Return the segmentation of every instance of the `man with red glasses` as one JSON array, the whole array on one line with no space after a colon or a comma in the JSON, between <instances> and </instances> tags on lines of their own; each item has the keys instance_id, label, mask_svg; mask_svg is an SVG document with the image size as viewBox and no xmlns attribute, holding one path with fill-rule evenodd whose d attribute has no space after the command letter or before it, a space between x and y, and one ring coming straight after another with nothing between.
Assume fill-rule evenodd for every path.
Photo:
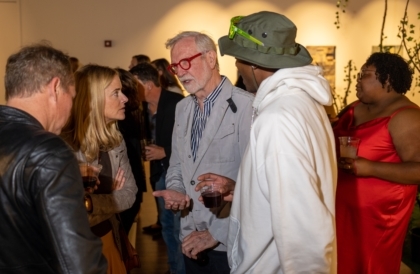
<instances>
[{"instance_id":1,"label":"man with red glasses","mask_svg":"<svg viewBox=\"0 0 420 274\"><path fill-rule=\"evenodd\" d=\"M230 208L230 202L223 201L219 207L207 208L199 201L200 193L195 190L198 176L204 173L217 173L232 179L236 179L241 159L248 143L252 112L252 103L254 96L233 86L227 78L220 75L216 46L213 40L206 35L198 32L183 32L168 40L166 45L171 51L171 63L169 68L178 78L185 88L191 95L179 102L176 109L175 124L172 139L172 153L166 179L166 190L153 192L155 196L163 196L166 209L175 210L182 210L180 235L187 273L230 273L227 259L226 247ZM196 260L199 252L208 260Z\"/></svg>"},{"instance_id":2,"label":"man with red glasses","mask_svg":"<svg viewBox=\"0 0 420 274\"><path fill-rule=\"evenodd\" d=\"M238 70L243 77L247 90L257 92L253 103L254 111L249 145L242 161L236 186L227 178L211 174L199 179L207 179L196 188L198 189L204 184L225 182L228 189L234 191L229 228L228 257L232 273L336 273L335 220L335 192L337 173L334 138L330 123L323 106L333 103L328 83L322 75L321 68L311 65L312 59L307 50L295 41L297 28L286 16L270 12L260 12L244 17L234 17L231 21L229 35L219 39L219 47L222 55L227 54L235 57Z\"/></svg>"}]
</instances>

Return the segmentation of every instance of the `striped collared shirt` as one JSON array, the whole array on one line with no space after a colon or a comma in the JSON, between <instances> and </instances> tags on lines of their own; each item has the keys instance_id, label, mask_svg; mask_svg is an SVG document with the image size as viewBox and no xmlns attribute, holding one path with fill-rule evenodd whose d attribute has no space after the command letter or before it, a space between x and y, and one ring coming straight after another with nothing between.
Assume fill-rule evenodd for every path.
<instances>
[{"instance_id":1,"label":"striped collared shirt","mask_svg":"<svg viewBox=\"0 0 420 274\"><path fill-rule=\"evenodd\" d=\"M213 105L221 91L224 82L226 78L223 75L221 82L211 94L204 100L204 104L203 111L201 111L197 99L194 95L193 97L195 104L194 111L192 128L191 137L191 149L194 162L196 159L196 155L202 135L206 125L207 120L210 115Z\"/></svg>"}]
</instances>

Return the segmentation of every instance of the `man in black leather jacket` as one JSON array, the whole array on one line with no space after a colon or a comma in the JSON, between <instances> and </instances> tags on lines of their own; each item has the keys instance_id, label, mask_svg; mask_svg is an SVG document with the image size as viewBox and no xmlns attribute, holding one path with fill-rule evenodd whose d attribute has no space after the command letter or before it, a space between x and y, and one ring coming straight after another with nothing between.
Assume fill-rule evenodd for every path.
<instances>
[{"instance_id":1,"label":"man in black leather jacket","mask_svg":"<svg viewBox=\"0 0 420 274\"><path fill-rule=\"evenodd\" d=\"M89 227L86 209L83 203L84 191L77 161L72 152L61 138L57 136L68 119L72 105L72 100L75 95L74 79L68 57L61 52L47 45L41 44L23 48L17 53L9 57L6 67L5 83L6 91L6 106L0 106L0 251L0 273L106 273L107 263L101 252L102 246L100 239L92 234Z\"/></svg>"}]
</instances>

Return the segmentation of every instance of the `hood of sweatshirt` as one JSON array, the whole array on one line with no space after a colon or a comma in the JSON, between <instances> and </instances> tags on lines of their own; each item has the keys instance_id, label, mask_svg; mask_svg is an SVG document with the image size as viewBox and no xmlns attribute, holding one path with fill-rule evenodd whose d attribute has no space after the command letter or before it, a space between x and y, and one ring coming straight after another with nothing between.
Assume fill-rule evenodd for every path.
<instances>
[{"instance_id":1,"label":"hood of sweatshirt","mask_svg":"<svg viewBox=\"0 0 420 274\"><path fill-rule=\"evenodd\" d=\"M333 101L333 98L328 81L322 76L322 70L319 66L311 65L301 67L280 69L271 76L267 78L260 84L253 105L254 109L257 110L260 104L269 93L274 92L278 92L289 91L293 89L299 89L304 91L316 101L322 105L331 105ZM279 89L279 87L283 85L287 87Z\"/></svg>"}]
</instances>

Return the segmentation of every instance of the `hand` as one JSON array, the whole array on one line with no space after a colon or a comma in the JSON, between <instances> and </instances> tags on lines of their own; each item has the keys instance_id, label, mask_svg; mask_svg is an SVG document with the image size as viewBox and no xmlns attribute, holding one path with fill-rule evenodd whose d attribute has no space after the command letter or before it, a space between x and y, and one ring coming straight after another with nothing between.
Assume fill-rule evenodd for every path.
<instances>
[{"instance_id":1,"label":"hand","mask_svg":"<svg viewBox=\"0 0 420 274\"><path fill-rule=\"evenodd\" d=\"M195 190L198 191L205 186L210 185L215 185L219 186L222 193L225 201L232 201L236 182L231 179L230 178L215 174L211 173L207 173L199 176L197 180L201 182L195 187ZM199 200L199 201L203 202L203 200L201 196L200 195Z\"/></svg>"},{"instance_id":2,"label":"hand","mask_svg":"<svg viewBox=\"0 0 420 274\"><path fill-rule=\"evenodd\" d=\"M355 174L353 169L354 167L353 162L354 164L354 159L350 158L342 157L340 157L338 163L338 168L342 169L347 173Z\"/></svg>"},{"instance_id":3,"label":"hand","mask_svg":"<svg viewBox=\"0 0 420 274\"><path fill-rule=\"evenodd\" d=\"M357 158L353 160L352 170L355 175L363 177L370 176L375 176L372 174L374 174L372 170L375 163L375 162L362 157L357 157Z\"/></svg>"},{"instance_id":4,"label":"hand","mask_svg":"<svg viewBox=\"0 0 420 274\"><path fill-rule=\"evenodd\" d=\"M217 245L218 241L214 239L208 230L203 230L205 231L193 231L189 236L185 237L182 243L182 251L186 256L190 258L197 259L197 254L202 251L206 249L211 248Z\"/></svg>"},{"instance_id":5,"label":"hand","mask_svg":"<svg viewBox=\"0 0 420 274\"><path fill-rule=\"evenodd\" d=\"M124 184L126 179L124 175L124 171L123 169L119 167L113 183L113 190L119 190L123 188Z\"/></svg>"},{"instance_id":6,"label":"hand","mask_svg":"<svg viewBox=\"0 0 420 274\"><path fill-rule=\"evenodd\" d=\"M84 188L86 192L91 193L92 193L96 190L97 190L100 183L98 176L101 170L102 170L102 166L103 165L84 162L85 163L79 163L79 166L80 172L82 176L83 182L84 180L83 185L84 185L88 186ZM93 184L92 180L95 180L95 183ZM85 180L89 180L86 183Z\"/></svg>"},{"instance_id":7,"label":"hand","mask_svg":"<svg viewBox=\"0 0 420 274\"><path fill-rule=\"evenodd\" d=\"M164 148L153 144L145 147L146 160L148 161L155 160L160 160L166 157L165 151Z\"/></svg>"},{"instance_id":8,"label":"hand","mask_svg":"<svg viewBox=\"0 0 420 274\"><path fill-rule=\"evenodd\" d=\"M92 188L93 187L89 187L85 188L85 192L89 193L90 194L94 193L95 190L97 190L100 183L100 181L97 177L96 182L96 183L94 187Z\"/></svg>"},{"instance_id":9,"label":"hand","mask_svg":"<svg viewBox=\"0 0 420 274\"><path fill-rule=\"evenodd\" d=\"M158 191L153 191L153 196L157 197L161 197L164 199L165 203L165 207L166 209L177 210L182 210L190 205L190 198L188 195L172 190L162 190Z\"/></svg>"},{"instance_id":10,"label":"hand","mask_svg":"<svg viewBox=\"0 0 420 274\"><path fill-rule=\"evenodd\" d=\"M345 170L347 173L351 173L358 176L372 176L372 172L371 171L372 165L374 162L362 157L358 157L355 159L350 158L346 158L340 157L338 163L338 167Z\"/></svg>"}]
</instances>

